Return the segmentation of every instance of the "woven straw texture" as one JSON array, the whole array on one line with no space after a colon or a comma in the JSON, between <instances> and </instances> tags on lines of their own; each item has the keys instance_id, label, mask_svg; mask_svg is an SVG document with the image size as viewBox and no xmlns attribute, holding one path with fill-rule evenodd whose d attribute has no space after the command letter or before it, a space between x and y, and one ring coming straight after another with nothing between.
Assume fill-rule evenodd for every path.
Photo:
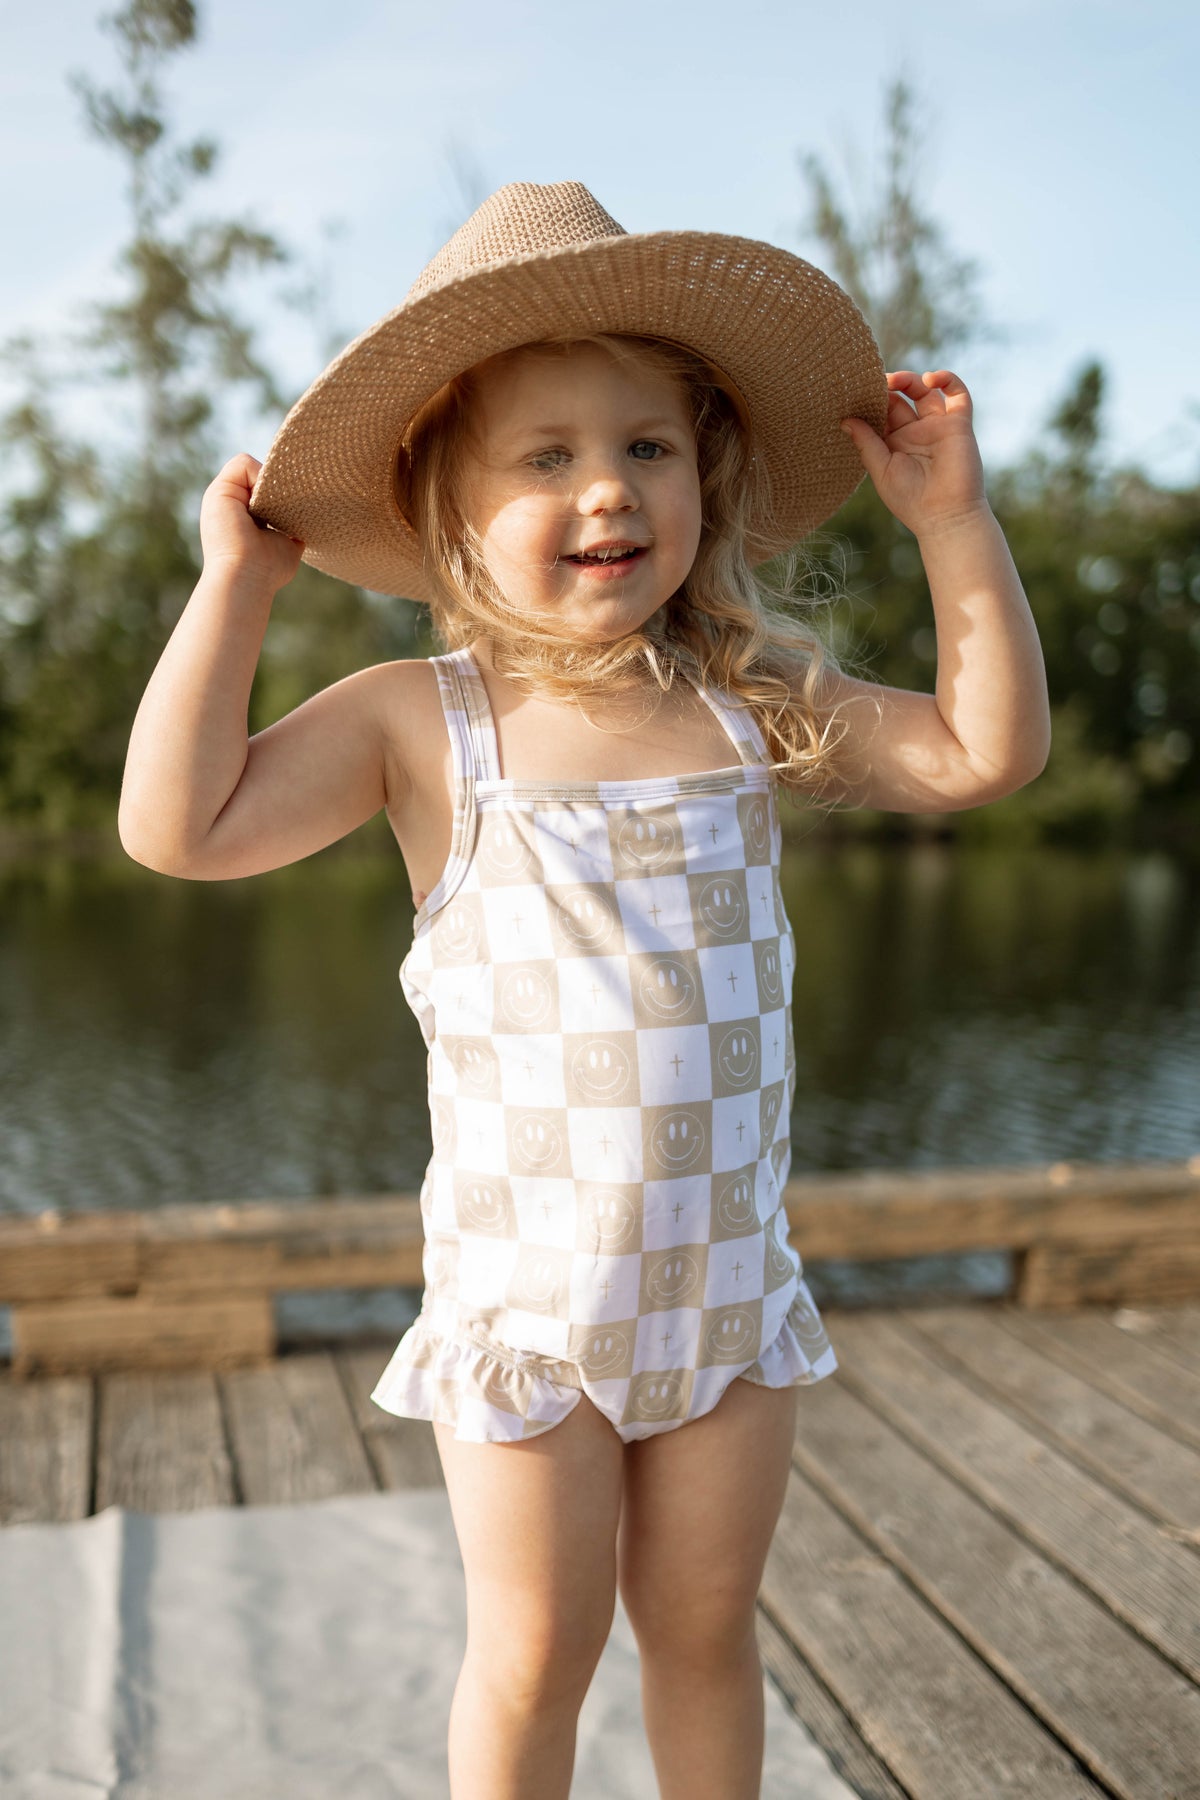
<instances>
[{"instance_id":1,"label":"woven straw texture","mask_svg":"<svg viewBox=\"0 0 1200 1800\"><path fill-rule=\"evenodd\" d=\"M418 541L396 505L392 476L400 440L412 415L453 375L502 350L550 336L599 330L660 337L694 348L727 375L748 416L754 453L765 476L767 514L752 524L768 555L787 548L828 520L859 486L864 474L856 448L837 426L840 418L855 414L883 431L888 405L886 374L870 327L849 295L818 268L782 248L743 237L688 231L625 233L580 182L508 184L483 203L417 277L404 301L348 344L295 403L275 435L250 499L252 516L305 542L305 563L376 592L427 600L432 596Z\"/></svg>"}]
</instances>

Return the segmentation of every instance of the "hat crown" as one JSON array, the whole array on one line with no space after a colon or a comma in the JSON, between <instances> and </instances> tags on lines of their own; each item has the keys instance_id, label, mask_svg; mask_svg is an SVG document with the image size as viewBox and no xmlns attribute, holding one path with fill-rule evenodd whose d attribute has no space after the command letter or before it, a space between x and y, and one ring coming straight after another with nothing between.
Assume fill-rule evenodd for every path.
<instances>
[{"instance_id":1,"label":"hat crown","mask_svg":"<svg viewBox=\"0 0 1200 1800\"><path fill-rule=\"evenodd\" d=\"M440 285L517 255L567 249L610 237L628 235L581 182L567 181L549 184L517 182L507 184L486 199L429 262L410 288L404 304Z\"/></svg>"}]
</instances>

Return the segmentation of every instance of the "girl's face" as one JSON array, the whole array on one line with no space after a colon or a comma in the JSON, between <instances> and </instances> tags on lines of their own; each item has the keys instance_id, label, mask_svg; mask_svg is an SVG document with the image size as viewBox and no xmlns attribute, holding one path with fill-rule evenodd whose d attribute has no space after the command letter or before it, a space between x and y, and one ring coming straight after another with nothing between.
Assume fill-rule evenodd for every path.
<instances>
[{"instance_id":1,"label":"girl's face","mask_svg":"<svg viewBox=\"0 0 1200 1800\"><path fill-rule=\"evenodd\" d=\"M481 368L472 424L475 443L464 469L464 500L490 574L510 603L553 622L583 643L605 644L637 630L677 591L693 565L701 533L701 498L695 439L685 396L677 381L616 360L598 346L584 344L551 356L526 353ZM634 551L607 562L583 559L583 554L618 544Z\"/></svg>"}]
</instances>

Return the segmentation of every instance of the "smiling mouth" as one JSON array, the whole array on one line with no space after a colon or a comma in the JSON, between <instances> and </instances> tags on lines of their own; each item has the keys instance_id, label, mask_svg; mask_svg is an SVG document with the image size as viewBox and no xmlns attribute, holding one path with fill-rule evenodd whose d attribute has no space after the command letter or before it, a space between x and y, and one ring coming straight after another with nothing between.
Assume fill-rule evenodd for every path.
<instances>
[{"instance_id":1,"label":"smiling mouth","mask_svg":"<svg viewBox=\"0 0 1200 1800\"><path fill-rule=\"evenodd\" d=\"M594 554L576 554L562 558L582 567L608 568L614 565L638 561L648 552L643 548L633 548L625 550L613 550Z\"/></svg>"}]
</instances>

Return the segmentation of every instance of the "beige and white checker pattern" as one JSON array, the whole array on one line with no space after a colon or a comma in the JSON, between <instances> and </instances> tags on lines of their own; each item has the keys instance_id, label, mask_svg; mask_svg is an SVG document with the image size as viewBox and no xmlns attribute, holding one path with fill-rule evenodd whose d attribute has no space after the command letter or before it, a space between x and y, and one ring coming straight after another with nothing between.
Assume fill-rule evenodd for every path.
<instances>
[{"instance_id":1,"label":"beige and white checker pattern","mask_svg":"<svg viewBox=\"0 0 1200 1800\"><path fill-rule=\"evenodd\" d=\"M795 943L781 898L779 816L762 740L749 713L705 693L739 754L737 766L702 774L608 783L535 784L502 779L487 694L468 650L433 659L450 733L457 790L452 850L443 877L419 911L400 979L427 1041L434 1152L422 1188L424 1301L371 1394L385 1411L451 1423L459 1439L504 1442L536 1435L561 1421L585 1392L626 1442L676 1427L710 1410L736 1376L773 1387L819 1381L839 1366L788 1236L781 1194L788 1169L795 1072L790 1003Z\"/></svg>"}]
</instances>

